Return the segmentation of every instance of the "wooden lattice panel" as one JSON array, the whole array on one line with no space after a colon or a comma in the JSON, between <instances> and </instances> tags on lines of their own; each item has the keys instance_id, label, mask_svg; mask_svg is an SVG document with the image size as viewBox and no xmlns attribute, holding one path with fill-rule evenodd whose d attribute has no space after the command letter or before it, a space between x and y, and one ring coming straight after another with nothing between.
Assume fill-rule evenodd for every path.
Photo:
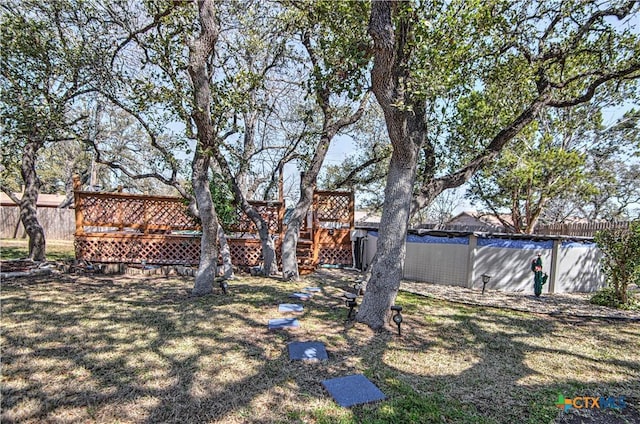
<instances>
[{"instance_id":1,"label":"wooden lattice panel","mask_svg":"<svg viewBox=\"0 0 640 424\"><path fill-rule=\"evenodd\" d=\"M170 234L172 230L196 230L200 229L198 220L189 214L186 206L181 198L132 195L119 193L100 193L79 191L76 187L76 257L94 262L105 262L198 265L200 251L200 237L196 235ZM351 265L352 261L350 234L349 229L353 221L353 196L351 192L315 192L314 199L314 219L313 228L315 243L313 257L318 259L317 263ZM230 238L229 242L233 265L241 267L250 267L262 265L262 254L260 241L256 239ZM283 202L252 201L251 203L268 223L270 234L282 234ZM239 212L236 225L229 229L231 233L256 234L255 225L243 214ZM89 232L83 227L107 227L118 228L120 232ZM277 257L281 259L280 239L276 239ZM323 223L328 223L330 228L323 228Z\"/></svg>"},{"instance_id":2,"label":"wooden lattice panel","mask_svg":"<svg viewBox=\"0 0 640 424\"><path fill-rule=\"evenodd\" d=\"M174 230L191 230L199 228L199 223L197 219L189 214L187 207L181 198L127 195L114 193L75 192L79 197L83 226L103 226L123 228L143 228L148 229L160 228Z\"/></svg>"},{"instance_id":3,"label":"wooden lattice panel","mask_svg":"<svg viewBox=\"0 0 640 424\"><path fill-rule=\"evenodd\" d=\"M280 209L282 205L280 202L249 201L250 203L257 211L267 223L271 234L276 234L280 232ZM237 209L236 214L235 222L229 229L230 232L241 233L249 233L253 234L257 232L257 229L252 221L241 211Z\"/></svg>"},{"instance_id":4,"label":"wooden lattice panel","mask_svg":"<svg viewBox=\"0 0 640 424\"><path fill-rule=\"evenodd\" d=\"M240 267L252 267L261 265L262 261L262 255L261 244L259 240L229 239L228 241L233 264Z\"/></svg>"},{"instance_id":5,"label":"wooden lattice panel","mask_svg":"<svg viewBox=\"0 0 640 424\"><path fill-rule=\"evenodd\" d=\"M342 192L317 192L315 203L317 218L318 221L334 221L351 224L353 218L352 203L352 196L350 192L340 193Z\"/></svg>"},{"instance_id":6,"label":"wooden lattice panel","mask_svg":"<svg viewBox=\"0 0 640 424\"><path fill-rule=\"evenodd\" d=\"M140 235L134 236L126 234L111 234L97 233L75 237L75 244L76 258L93 262L141 263L154 264L172 264L195 265L199 262L200 248L200 237L193 237L176 235L160 236L148 236Z\"/></svg>"},{"instance_id":7,"label":"wooden lattice panel","mask_svg":"<svg viewBox=\"0 0 640 424\"><path fill-rule=\"evenodd\" d=\"M352 261L352 251L351 246L341 245L343 246L336 246L324 245L320 246L319 250L318 263L323 264L342 265L351 266L353 262Z\"/></svg>"}]
</instances>

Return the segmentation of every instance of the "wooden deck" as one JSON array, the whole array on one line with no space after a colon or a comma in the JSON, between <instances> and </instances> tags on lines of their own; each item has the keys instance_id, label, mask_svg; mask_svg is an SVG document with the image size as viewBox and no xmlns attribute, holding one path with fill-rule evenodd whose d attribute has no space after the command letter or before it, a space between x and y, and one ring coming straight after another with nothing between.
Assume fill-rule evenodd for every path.
<instances>
[{"instance_id":1,"label":"wooden deck","mask_svg":"<svg viewBox=\"0 0 640 424\"><path fill-rule=\"evenodd\" d=\"M200 248L199 221L189 214L183 199L164 196L149 196L119 193L83 192L77 184L75 190L75 211L76 217L75 250L78 259L102 263L138 263L162 265L195 265L199 264ZM301 273L310 272L320 264L352 266L352 248L350 236L353 225L354 205L352 192L338 192L318 191L315 195L308 226L301 235L298 250ZM254 224L239 212L235 224L228 230L231 236L228 240L234 266L245 268L260 266L262 261L261 245ZM281 257L280 247L285 228L283 224L284 202L252 202L267 222L276 242L277 255Z\"/></svg>"}]
</instances>

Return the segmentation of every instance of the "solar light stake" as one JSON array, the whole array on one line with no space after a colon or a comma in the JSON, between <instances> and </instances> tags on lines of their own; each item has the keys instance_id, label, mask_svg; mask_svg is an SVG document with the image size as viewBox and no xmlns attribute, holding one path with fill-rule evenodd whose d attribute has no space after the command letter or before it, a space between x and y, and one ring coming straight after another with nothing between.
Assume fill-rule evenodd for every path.
<instances>
[{"instance_id":1,"label":"solar light stake","mask_svg":"<svg viewBox=\"0 0 640 424\"><path fill-rule=\"evenodd\" d=\"M489 283L491 276L486 274L483 274L482 277L483 286L482 290L482 294L486 293L485 292L486 285Z\"/></svg>"},{"instance_id":2,"label":"solar light stake","mask_svg":"<svg viewBox=\"0 0 640 424\"><path fill-rule=\"evenodd\" d=\"M397 326L398 328L398 333L400 337L401 335L401 324L403 320L403 318L401 314L401 312L403 309L403 307L398 305L394 305L389 308L393 311L395 311L395 315L393 315L392 319Z\"/></svg>"},{"instance_id":3,"label":"solar light stake","mask_svg":"<svg viewBox=\"0 0 640 424\"><path fill-rule=\"evenodd\" d=\"M225 280L221 280L219 284L220 287L225 295L228 294L228 284Z\"/></svg>"},{"instance_id":4,"label":"solar light stake","mask_svg":"<svg viewBox=\"0 0 640 424\"><path fill-rule=\"evenodd\" d=\"M351 319L352 314L354 309L357 305L356 299L354 298L347 298L345 302L347 307L349 307L349 312L347 318L347 319Z\"/></svg>"}]
</instances>

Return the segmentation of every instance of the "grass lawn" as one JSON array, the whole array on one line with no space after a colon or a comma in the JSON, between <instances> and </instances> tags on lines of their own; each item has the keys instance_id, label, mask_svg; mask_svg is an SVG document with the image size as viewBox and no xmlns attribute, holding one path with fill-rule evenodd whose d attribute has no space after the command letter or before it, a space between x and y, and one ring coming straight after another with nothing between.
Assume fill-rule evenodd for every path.
<instances>
[{"instance_id":1,"label":"grass lawn","mask_svg":"<svg viewBox=\"0 0 640 424\"><path fill-rule=\"evenodd\" d=\"M59 261L73 259L75 258L74 247L73 240L46 240L46 259L52 261ZM5 260L10 260L26 258L28 255L28 239L0 239L0 259Z\"/></svg>"},{"instance_id":2,"label":"grass lawn","mask_svg":"<svg viewBox=\"0 0 640 424\"><path fill-rule=\"evenodd\" d=\"M17 279L2 282L2 422L39 422L314 423L545 423L567 418L555 405L559 396L625 396L630 411L637 411L640 391L640 322L569 319L462 305L401 293L397 303L404 305L403 337L391 332L374 333L364 325L345 322L347 310L339 296L350 283L336 273L322 277L315 275L297 283L247 276L230 281L231 294L193 298L189 295L193 279L170 277L101 276L89 277L62 276L55 279ZM363 373L387 395L387 401L345 409L337 406L323 389L321 380L358 373ZM323 289L307 303L300 317L301 327L294 331L267 331L267 319L281 317L276 305L290 302L287 294L312 284ZM295 340L325 342L330 360L316 364L288 360L287 342ZM603 422L611 422L620 415L612 413Z\"/></svg>"}]
</instances>

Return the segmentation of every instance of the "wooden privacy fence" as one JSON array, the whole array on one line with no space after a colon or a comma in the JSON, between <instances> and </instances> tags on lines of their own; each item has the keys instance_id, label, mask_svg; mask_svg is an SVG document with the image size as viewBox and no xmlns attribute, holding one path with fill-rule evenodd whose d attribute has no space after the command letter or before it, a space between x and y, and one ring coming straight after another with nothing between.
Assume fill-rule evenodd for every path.
<instances>
[{"instance_id":1,"label":"wooden privacy fence","mask_svg":"<svg viewBox=\"0 0 640 424\"><path fill-rule=\"evenodd\" d=\"M598 231L620 229L628 229L630 223L628 220L623 222L598 222L584 223L562 224L555 224L541 225L536 228L535 233L542 235L560 235L578 237L594 237Z\"/></svg>"},{"instance_id":2,"label":"wooden privacy fence","mask_svg":"<svg viewBox=\"0 0 640 424\"><path fill-rule=\"evenodd\" d=\"M555 236L586 237L594 237L598 231L613 229L628 229L630 221L622 221L620 222L599 222L577 223L565 224L567 223L546 224L536 226L533 234ZM425 224L418 226L418 229L467 232L475 232L502 233L506 234L513 233L512 229L503 226L487 225L473 225L455 224L451 225L445 224Z\"/></svg>"},{"instance_id":3,"label":"wooden privacy fence","mask_svg":"<svg viewBox=\"0 0 640 424\"><path fill-rule=\"evenodd\" d=\"M200 252L200 225L197 219L189 214L185 202L181 198L81 191L76 185L75 196L76 226L75 239L76 258L94 262L198 265ZM311 227L313 268L319 264L352 265L350 232L353 227L353 194L342 192L316 192L312 209L313 223ZM233 225L227 229L232 262L239 267L261 266L262 250L255 226L244 214L238 213ZM271 233L275 238L276 250L280 250L283 232L284 204L280 202L252 201L252 205L257 209L268 224Z\"/></svg>"},{"instance_id":4,"label":"wooden privacy fence","mask_svg":"<svg viewBox=\"0 0 640 424\"><path fill-rule=\"evenodd\" d=\"M69 208L46 207L37 206L37 214L39 222L44 229L47 240L73 240L75 227L74 224L74 211ZM28 238L27 234L20 220L20 211L18 205L7 206L3 205L0 209L0 238Z\"/></svg>"}]
</instances>

